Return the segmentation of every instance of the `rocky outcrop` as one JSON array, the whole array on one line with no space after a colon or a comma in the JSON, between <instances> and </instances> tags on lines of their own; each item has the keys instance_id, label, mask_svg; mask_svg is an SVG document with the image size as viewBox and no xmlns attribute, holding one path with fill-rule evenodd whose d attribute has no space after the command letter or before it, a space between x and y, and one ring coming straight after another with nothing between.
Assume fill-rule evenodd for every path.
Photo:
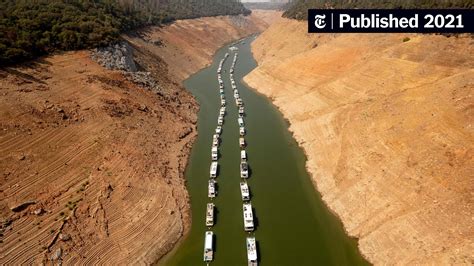
<instances>
[{"instance_id":1,"label":"rocky outcrop","mask_svg":"<svg viewBox=\"0 0 474 266\"><path fill-rule=\"evenodd\" d=\"M161 91L159 84L153 77L151 73L147 71L138 71L134 60L133 49L126 41L124 41L105 47L96 48L91 51L91 58L107 69L112 70L120 70L127 78L129 80L147 89L152 90L157 92Z\"/></svg>"},{"instance_id":2,"label":"rocky outcrop","mask_svg":"<svg viewBox=\"0 0 474 266\"><path fill-rule=\"evenodd\" d=\"M106 47L101 47L93 49L91 55L93 60L97 62L102 66L110 70L120 70L128 72L136 72L137 68L133 59L132 49L128 43L124 42L120 42Z\"/></svg>"}]
</instances>

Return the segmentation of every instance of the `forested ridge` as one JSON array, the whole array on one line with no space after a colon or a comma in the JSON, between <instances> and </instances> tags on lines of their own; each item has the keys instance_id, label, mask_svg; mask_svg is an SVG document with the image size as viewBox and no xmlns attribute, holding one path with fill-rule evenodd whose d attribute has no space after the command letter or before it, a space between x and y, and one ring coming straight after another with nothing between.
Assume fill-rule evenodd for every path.
<instances>
[{"instance_id":1,"label":"forested ridge","mask_svg":"<svg viewBox=\"0 0 474 266\"><path fill-rule=\"evenodd\" d=\"M0 0L0 66L26 60L58 50L71 50L101 46L117 40L122 32L149 25L158 25L178 19L184 19L208 16L250 14L249 10L244 7L238 0Z\"/></svg>"},{"instance_id":2,"label":"forested ridge","mask_svg":"<svg viewBox=\"0 0 474 266\"><path fill-rule=\"evenodd\" d=\"M445 8L474 8L474 1L470 0L294 0L288 4L288 8L283 15L285 17L303 20L307 20L307 9L322 9L335 8L344 9L357 8L380 9L405 9L416 8L420 9Z\"/></svg>"}]
</instances>

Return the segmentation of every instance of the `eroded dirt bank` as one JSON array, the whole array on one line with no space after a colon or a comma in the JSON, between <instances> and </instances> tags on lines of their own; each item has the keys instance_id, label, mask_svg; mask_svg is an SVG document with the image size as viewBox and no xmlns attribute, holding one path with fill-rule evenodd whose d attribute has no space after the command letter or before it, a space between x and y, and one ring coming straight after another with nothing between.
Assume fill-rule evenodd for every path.
<instances>
[{"instance_id":1,"label":"eroded dirt bank","mask_svg":"<svg viewBox=\"0 0 474 266\"><path fill-rule=\"evenodd\" d=\"M134 37L126 37L132 44L135 61L139 70L150 72L160 85L160 91L150 91L130 81L119 71L106 70L91 59L88 51L73 52L47 57L19 67L0 69L0 167L1 171L0 194L0 264L55 262L89 264L112 264L151 263L169 251L189 227L189 214L188 197L184 184L183 173L189 151L196 134L195 128L197 107L192 96L179 85L183 79L209 62L213 52L224 43L264 29L271 13L255 14L249 17L222 17L179 21L162 29L154 28L142 32Z\"/></svg>"},{"instance_id":2,"label":"eroded dirt bank","mask_svg":"<svg viewBox=\"0 0 474 266\"><path fill-rule=\"evenodd\" d=\"M473 166L474 144L473 127L474 51L473 38L464 36L457 38L432 35L373 34L321 35L309 35L306 31L306 23L282 19L264 32L253 44L253 52L260 65L244 79L247 83L272 99L291 124L290 129L308 156L307 166L316 186L331 209L340 216L349 234L358 237L361 251L374 264L472 264L474 245L474 170ZM405 37L411 38L404 42Z\"/></svg>"}]
</instances>

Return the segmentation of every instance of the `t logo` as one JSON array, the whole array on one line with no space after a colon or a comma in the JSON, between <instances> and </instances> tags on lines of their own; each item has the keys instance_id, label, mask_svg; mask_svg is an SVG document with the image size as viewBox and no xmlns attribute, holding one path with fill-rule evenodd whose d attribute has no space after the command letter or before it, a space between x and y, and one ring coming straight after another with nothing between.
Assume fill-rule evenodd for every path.
<instances>
[{"instance_id":1,"label":"t logo","mask_svg":"<svg viewBox=\"0 0 474 266\"><path fill-rule=\"evenodd\" d=\"M326 23L325 20L326 16L325 14L323 15L315 15L315 20L314 24L318 29L322 29L326 27Z\"/></svg>"}]
</instances>

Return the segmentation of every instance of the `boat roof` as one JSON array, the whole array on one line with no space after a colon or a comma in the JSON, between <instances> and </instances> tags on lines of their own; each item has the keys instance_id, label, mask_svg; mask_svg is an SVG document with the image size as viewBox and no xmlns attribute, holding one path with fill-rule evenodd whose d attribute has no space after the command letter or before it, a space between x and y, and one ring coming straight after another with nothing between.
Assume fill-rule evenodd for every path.
<instances>
[{"instance_id":1,"label":"boat roof","mask_svg":"<svg viewBox=\"0 0 474 266\"><path fill-rule=\"evenodd\" d=\"M246 241L247 243L247 250L248 260L255 260L256 262L257 258L256 245L256 241L254 237L247 237Z\"/></svg>"},{"instance_id":2,"label":"boat roof","mask_svg":"<svg viewBox=\"0 0 474 266\"><path fill-rule=\"evenodd\" d=\"M213 247L212 243L213 245L213 232L211 231L206 231L205 240L205 249L211 249L211 251Z\"/></svg>"}]
</instances>

